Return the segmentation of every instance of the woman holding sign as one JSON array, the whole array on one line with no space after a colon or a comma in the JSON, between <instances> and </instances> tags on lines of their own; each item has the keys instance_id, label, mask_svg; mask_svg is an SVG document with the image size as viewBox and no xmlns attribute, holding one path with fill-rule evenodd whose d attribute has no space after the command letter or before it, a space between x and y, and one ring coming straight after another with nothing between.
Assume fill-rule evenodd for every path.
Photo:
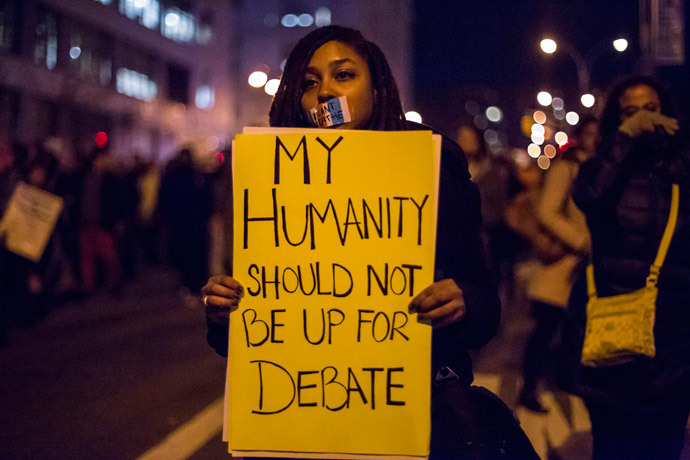
<instances>
[{"instance_id":1,"label":"woman holding sign","mask_svg":"<svg viewBox=\"0 0 690 460\"><path fill-rule=\"evenodd\" d=\"M470 182L464 154L457 144L443 137L437 229L435 281L409 302L409 312L417 314L418 321L432 325L432 371L435 384L432 393L432 457L443 458L480 454L480 458L494 458L495 449L518 444L524 449L516 455L521 458L533 450L517 425L506 428L515 438L491 439L496 430L482 428L501 423L494 416L482 421L473 417L476 412L490 413L485 406L478 409L469 406L478 402L468 395L473 378L471 360L467 350L479 348L487 343L498 329L501 306L484 256L480 234L481 219L477 187ZM337 26L318 28L300 40L289 56L281 82L270 112L270 124L274 127L333 127L337 129L360 129L390 131L430 129L405 120L396 85L383 53L376 45L364 39L358 31ZM243 285L232 276L212 276L202 290L208 321L208 342L222 355L227 356L229 314L237 309L244 292ZM470 404L458 408L458 395ZM497 397L493 407L505 407ZM471 424L471 433L463 430ZM481 453L472 449L484 449Z\"/></svg>"}]
</instances>

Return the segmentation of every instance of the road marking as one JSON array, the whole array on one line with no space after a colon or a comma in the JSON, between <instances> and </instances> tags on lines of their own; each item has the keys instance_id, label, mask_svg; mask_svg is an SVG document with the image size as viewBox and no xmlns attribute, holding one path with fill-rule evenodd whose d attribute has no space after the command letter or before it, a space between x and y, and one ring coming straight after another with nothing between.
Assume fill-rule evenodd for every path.
<instances>
[{"instance_id":1,"label":"road marking","mask_svg":"<svg viewBox=\"0 0 690 460\"><path fill-rule=\"evenodd\" d=\"M552 392L547 391L540 394L544 405L551 410L546 414L535 414L519 406L513 410L521 422L522 427L530 439L539 456L543 459L547 458L550 448L557 448L565 442L569 435L579 432L587 432L590 428L588 413L578 397L569 395L573 420L569 422L556 400ZM163 441L136 459L138 460L186 460L222 431L224 397L220 397L190 420L168 435ZM500 392L504 377L500 374L476 373L474 384L483 386L496 394Z\"/></svg>"},{"instance_id":2,"label":"road marking","mask_svg":"<svg viewBox=\"0 0 690 460\"><path fill-rule=\"evenodd\" d=\"M159 444L150 449L136 460L185 460L205 445L208 441L221 432L222 428L224 398L220 397L190 420L171 433Z\"/></svg>"}]
</instances>

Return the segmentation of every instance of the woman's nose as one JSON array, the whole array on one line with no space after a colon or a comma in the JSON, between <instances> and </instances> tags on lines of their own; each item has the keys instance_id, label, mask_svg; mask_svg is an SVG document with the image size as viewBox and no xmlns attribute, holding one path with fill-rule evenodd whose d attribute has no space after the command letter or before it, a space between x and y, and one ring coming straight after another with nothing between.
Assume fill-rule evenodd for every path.
<instances>
[{"instance_id":1,"label":"woman's nose","mask_svg":"<svg viewBox=\"0 0 690 460\"><path fill-rule=\"evenodd\" d=\"M318 102L321 103L325 102L334 97L335 97L335 93L332 87L331 83L329 79L324 79L321 83L319 89L318 98Z\"/></svg>"}]
</instances>

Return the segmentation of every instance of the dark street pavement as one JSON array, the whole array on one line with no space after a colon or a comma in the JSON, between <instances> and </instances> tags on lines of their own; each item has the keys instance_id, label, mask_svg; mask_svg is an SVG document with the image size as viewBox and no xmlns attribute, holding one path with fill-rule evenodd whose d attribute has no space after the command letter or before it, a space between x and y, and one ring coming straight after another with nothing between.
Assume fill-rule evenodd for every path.
<instances>
[{"instance_id":1,"label":"dark street pavement","mask_svg":"<svg viewBox=\"0 0 690 460\"><path fill-rule=\"evenodd\" d=\"M0 350L0 459L135 459L222 395L226 363L205 344L205 326L202 308L190 309L176 295L177 279L166 270L149 269L123 291L120 299L103 292L84 302L69 303L55 309L42 322L30 329L13 331L10 346Z\"/></svg>"}]
</instances>

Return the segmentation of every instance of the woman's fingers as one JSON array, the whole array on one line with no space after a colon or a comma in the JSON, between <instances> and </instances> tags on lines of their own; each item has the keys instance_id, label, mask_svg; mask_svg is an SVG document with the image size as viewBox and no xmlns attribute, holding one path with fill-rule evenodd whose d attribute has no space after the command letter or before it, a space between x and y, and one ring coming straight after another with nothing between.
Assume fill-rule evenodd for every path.
<instances>
[{"instance_id":1,"label":"woman's fingers","mask_svg":"<svg viewBox=\"0 0 690 460\"><path fill-rule=\"evenodd\" d=\"M674 118L668 117L659 113L646 110L640 110L627 119L620 125L619 130L632 137L636 137L645 132L654 132L657 126L662 127L665 132L670 135L674 135L679 130L678 120Z\"/></svg>"},{"instance_id":2,"label":"woman's fingers","mask_svg":"<svg viewBox=\"0 0 690 460\"><path fill-rule=\"evenodd\" d=\"M418 321L426 323L430 322L433 327L441 327L456 321L460 319L464 314L464 302L460 299L454 299L424 313L418 313L417 317Z\"/></svg>"},{"instance_id":3,"label":"woman's fingers","mask_svg":"<svg viewBox=\"0 0 690 460\"><path fill-rule=\"evenodd\" d=\"M668 117L664 117L665 119L662 125L665 130L669 135L673 135L678 131L679 127L678 120L673 118Z\"/></svg>"},{"instance_id":4,"label":"woman's fingers","mask_svg":"<svg viewBox=\"0 0 690 460\"><path fill-rule=\"evenodd\" d=\"M445 279L434 283L426 288L411 301L409 307L410 313L417 313L417 317L418 321L426 324L430 324L434 327L442 327L460 320L465 315L465 306L463 292L452 279Z\"/></svg>"},{"instance_id":5,"label":"woman's fingers","mask_svg":"<svg viewBox=\"0 0 690 460\"><path fill-rule=\"evenodd\" d=\"M206 284L201 290L201 294L205 305L208 307L214 306L219 307L229 308L233 310L237 308L240 300L244 295L244 290L240 283L232 277L225 275L218 275L210 278Z\"/></svg>"}]
</instances>

